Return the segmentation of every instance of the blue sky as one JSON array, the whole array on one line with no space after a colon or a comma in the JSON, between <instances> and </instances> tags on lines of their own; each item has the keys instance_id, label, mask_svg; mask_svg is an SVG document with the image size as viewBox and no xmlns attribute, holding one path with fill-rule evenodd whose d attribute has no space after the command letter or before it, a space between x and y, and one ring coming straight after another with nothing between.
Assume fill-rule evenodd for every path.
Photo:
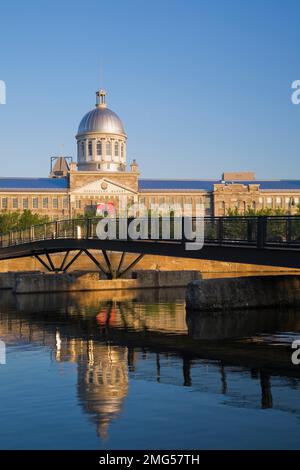
<instances>
[{"instance_id":1,"label":"blue sky","mask_svg":"<svg viewBox=\"0 0 300 470\"><path fill-rule=\"evenodd\" d=\"M33 0L21 1L7 0L0 5L0 78L7 84L7 105L0 105L0 140L1 176L44 176L48 174L50 156L59 154L63 143L65 153L76 158L75 135L80 119L95 103L94 92L101 86L106 88L108 105L122 118L128 135L128 161L136 157L143 177L219 178L223 171L253 170L261 178L299 178L300 105L291 104L291 82L300 78L299 30L300 2L296 0L147 0L112 0L59 1Z\"/></svg>"}]
</instances>

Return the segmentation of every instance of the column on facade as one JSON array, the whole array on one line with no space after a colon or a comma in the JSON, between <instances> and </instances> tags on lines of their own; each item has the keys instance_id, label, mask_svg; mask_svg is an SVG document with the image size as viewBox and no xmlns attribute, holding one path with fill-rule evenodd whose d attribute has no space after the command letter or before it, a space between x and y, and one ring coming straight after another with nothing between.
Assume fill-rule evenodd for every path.
<instances>
[{"instance_id":1,"label":"column on facade","mask_svg":"<svg viewBox=\"0 0 300 470\"><path fill-rule=\"evenodd\" d=\"M95 161L97 160L97 151L96 146L97 142L96 138L93 138L92 141L92 160Z\"/></svg>"},{"instance_id":2,"label":"column on facade","mask_svg":"<svg viewBox=\"0 0 300 470\"><path fill-rule=\"evenodd\" d=\"M113 164L115 161L115 139L111 139L110 141L111 149L111 157Z\"/></svg>"},{"instance_id":3,"label":"column on facade","mask_svg":"<svg viewBox=\"0 0 300 470\"><path fill-rule=\"evenodd\" d=\"M88 139L85 139L84 141L85 147L84 145L85 151L85 161L88 161L89 159L88 143Z\"/></svg>"},{"instance_id":4,"label":"column on facade","mask_svg":"<svg viewBox=\"0 0 300 470\"><path fill-rule=\"evenodd\" d=\"M126 156L127 158L126 153L126 145L125 140L123 143L122 141L123 151L123 163L126 163Z\"/></svg>"},{"instance_id":5,"label":"column on facade","mask_svg":"<svg viewBox=\"0 0 300 470\"><path fill-rule=\"evenodd\" d=\"M77 154L79 157L80 162L82 160L81 149L81 141L77 141Z\"/></svg>"}]
</instances>

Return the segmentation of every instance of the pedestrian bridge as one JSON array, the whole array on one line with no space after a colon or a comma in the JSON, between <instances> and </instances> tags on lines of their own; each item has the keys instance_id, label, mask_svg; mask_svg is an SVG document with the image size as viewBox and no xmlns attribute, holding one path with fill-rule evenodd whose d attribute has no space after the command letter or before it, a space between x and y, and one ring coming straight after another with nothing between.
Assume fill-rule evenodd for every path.
<instances>
[{"instance_id":1,"label":"pedestrian bridge","mask_svg":"<svg viewBox=\"0 0 300 470\"><path fill-rule=\"evenodd\" d=\"M81 254L86 253L99 269L109 277L120 277L135 266L144 255L160 255L173 257L199 259L228 262L232 262L279 267L300 268L300 216L268 216L250 217L236 216L234 217L205 217L201 219L191 218L180 219L175 218L171 219L169 234L164 228L164 218L148 219L148 231L142 230L137 239L127 234L124 238L124 229L121 237L121 225L128 228L132 221L138 219L114 219L116 230L116 237L112 239L99 239L97 235L97 226L100 218L61 220L31 227L25 230L12 231L0 236L0 260L6 260L34 256L48 271L66 272ZM204 231L204 243L201 249L186 250L186 243L190 241L185 235L184 225L187 221L193 229L199 223L203 223ZM109 251L120 252L119 266L115 267L111 265ZM51 255L57 253L65 253L60 266L56 266ZM125 253L135 253L138 257L125 267ZM151 238L151 226L155 223L157 229L155 239ZM182 229L180 235L175 228L175 224L182 224ZM96 252L102 252L103 256L101 263Z\"/></svg>"}]
</instances>

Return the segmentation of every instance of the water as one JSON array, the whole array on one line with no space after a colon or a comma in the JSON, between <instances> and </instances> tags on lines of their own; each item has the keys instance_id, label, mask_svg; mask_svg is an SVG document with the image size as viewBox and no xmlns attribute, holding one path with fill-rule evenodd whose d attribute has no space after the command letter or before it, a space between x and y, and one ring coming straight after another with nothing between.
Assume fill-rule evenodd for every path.
<instances>
[{"instance_id":1,"label":"water","mask_svg":"<svg viewBox=\"0 0 300 470\"><path fill-rule=\"evenodd\" d=\"M6 344L6 365L0 365L0 449L124 449L128 448L161 449L296 449L300 447L300 367L291 364L291 340L300 337L300 311L258 311L208 315L185 315L184 290L167 289L159 291L61 294L57 295L26 295L14 297L9 293L1 292L0 337Z\"/></svg>"}]
</instances>

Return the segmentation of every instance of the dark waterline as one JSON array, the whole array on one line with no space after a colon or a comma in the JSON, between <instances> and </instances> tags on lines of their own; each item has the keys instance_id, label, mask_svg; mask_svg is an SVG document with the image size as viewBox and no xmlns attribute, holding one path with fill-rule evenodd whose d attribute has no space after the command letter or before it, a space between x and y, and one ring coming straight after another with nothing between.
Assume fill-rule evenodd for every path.
<instances>
[{"instance_id":1,"label":"dark waterline","mask_svg":"<svg viewBox=\"0 0 300 470\"><path fill-rule=\"evenodd\" d=\"M6 342L7 364L0 366L0 449L95 449L156 448L180 449L299 448L300 422L300 366L291 366L291 340L300 337L300 311L255 311L208 315L185 315L184 290L168 289L159 291L61 294L13 296L6 292L1 292L0 339Z\"/></svg>"}]
</instances>

